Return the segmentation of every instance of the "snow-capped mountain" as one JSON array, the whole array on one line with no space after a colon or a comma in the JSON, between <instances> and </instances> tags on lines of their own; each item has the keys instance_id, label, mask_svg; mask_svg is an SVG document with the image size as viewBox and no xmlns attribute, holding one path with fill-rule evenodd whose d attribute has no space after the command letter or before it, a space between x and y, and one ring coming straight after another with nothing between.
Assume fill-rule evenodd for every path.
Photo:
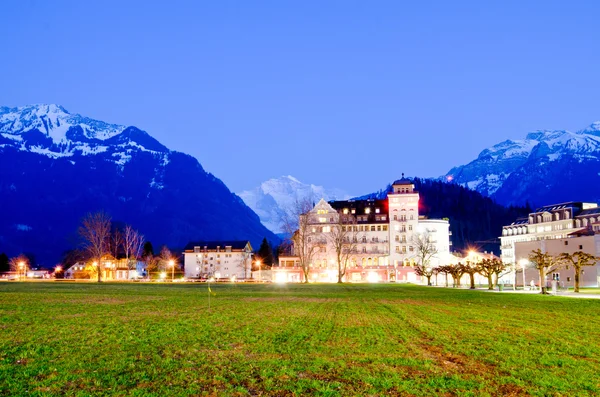
<instances>
[{"instance_id":1,"label":"snow-capped mountain","mask_svg":"<svg viewBox=\"0 0 600 397\"><path fill-rule=\"evenodd\" d=\"M585 129L575 132L561 130L553 131L544 130L530 133L522 140L507 140L482 151L476 159L468 164L451 169L445 177L491 197L504 204L524 204L527 200L532 204L539 205L570 201L592 200L597 201L600 197L600 129L600 122L595 122Z\"/></svg>"},{"instance_id":2,"label":"snow-capped mountain","mask_svg":"<svg viewBox=\"0 0 600 397\"><path fill-rule=\"evenodd\" d=\"M295 203L306 198L315 201L315 202L322 198L326 200L344 200L350 197L344 192L338 189L326 189L323 187L310 184L306 184L293 177L288 175L268 180L264 182L259 186L251 190L244 191L238 194L242 199L259 217L263 225L275 233L281 233L285 232L282 228L282 216L294 208Z\"/></svg>"},{"instance_id":3,"label":"snow-capped mountain","mask_svg":"<svg viewBox=\"0 0 600 397\"><path fill-rule=\"evenodd\" d=\"M0 251L13 256L21 252L35 252L41 261L57 261L64 250L77 247L76 231L81 218L88 212L105 210L117 221L131 224L156 245L166 244L172 247L183 247L189 240L248 239L257 246L264 237L277 242L276 237L261 224L257 216L217 178L204 170L196 159L188 155L170 150L141 129L111 124L70 113L58 105L34 105L15 108L0 107L0 236Z\"/></svg>"}]
</instances>

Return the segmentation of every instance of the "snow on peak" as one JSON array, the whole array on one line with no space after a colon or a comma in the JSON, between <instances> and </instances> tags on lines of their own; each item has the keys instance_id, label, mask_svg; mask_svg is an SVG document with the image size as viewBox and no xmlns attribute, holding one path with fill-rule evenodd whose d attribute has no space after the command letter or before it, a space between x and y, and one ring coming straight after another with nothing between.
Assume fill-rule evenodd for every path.
<instances>
[{"instance_id":1,"label":"snow on peak","mask_svg":"<svg viewBox=\"0 0 600 397\"><path fill-rule=\"evenodd\" d=\"M125 126L111 124L81 116L78 114L70 114L64 107L54 104L38 104L12 108L4 107L0 108L0 133L15 135L19 135L25 132L36 129L51 138L54 143L63 143L67 141L66 133L72 127L78 126L82 128L84 136L91 139L105 140L121 133L125 128Z\"/></svg>"},{"instance_id":2,"label":"snow on peak","mask_svg":"<svg viewBox=\"0 0 600 397\"><path fill-rule=\"evenodd\" d=\"M269 179L256 188L238 193L240 197L259 217L261 221L267 228L276 233L283 232L282 227L282 215L293 210L297 201L308 199L316 202L320 199L331 200L336 199L341 200L351 198L348 194L338 189L325 189L324 187L303 183L291 175Z\"/></svg>"}]
</instances>

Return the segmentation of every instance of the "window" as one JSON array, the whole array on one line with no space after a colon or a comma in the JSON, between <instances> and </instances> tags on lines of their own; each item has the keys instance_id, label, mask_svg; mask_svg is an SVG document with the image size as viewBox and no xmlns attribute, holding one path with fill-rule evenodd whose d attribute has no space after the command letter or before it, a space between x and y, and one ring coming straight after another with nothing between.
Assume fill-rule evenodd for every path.
<instances>
[{"instance_id":1,"label":"window","mask_svg":"<svg viewBox=\"0 0 600 397\"><path fill-rule=\"evenodd\" d=\"M412 225L408 225L408 230L411 231L413 230L413 226Z\"/></svg>"},{"instance_id":2,"label":"window","mask_svg":"<svg viewBox=\"0 0 600 397\"><path fill-rule=\"evenodd\" d=\"M344 208L343 210L343 214L348 214L349 212L348 208Z\"/></svg>"},{"instance_id":3,"label":"window","mask_svg":"<svg viewBox=\"0 0 600 397\"><path fill-rule=\"evenodd\" d=\"M409 246L409 251L412 252L413 252L414 248L413 250L413 246Z\"/></svg>"},{"instance_id":4,"label":"window","mask_svg":"<svg viewBox=\"0 0 600 397\"><path fill-rule=\"evenodd\" d=\"M380 209L378 208L376 208L375 211L376 213L380 213Z\"/></svg>"},{"instance_id":5,"label":"window","mask_svg":"<svg viewBox=\"0 0 600 397\"><path fill-rule=\"evenodd\" d=\"M324 217L319 217L319 222L323 223L327 221L328 220Z\"/></svg>"},{"instance_id":6,"label":"window","mask_svg":"<svg viewBox=\"0 0 600 397\"><path fill-rule=\"evenodd\" d=\"M383 231L387 231L388 230L388 226L387 225L383 225L382 228Z\"/></svg>"},{"instance_id":7,"label":"window","mask_svg":"<svg viewBox=\"0 0 600 397\"><path fill-rule=\"evenodd\" d=\"M376 226L374 225L373 224L370 228L371 231L376 231Z\"/></svg>"},{"instance_id":8,"label":"window","mask_svg":"<svg viewBox=\"0 0 600 397\"><path fill-rule=\"evenodd\" d=\"M567 246L568 245L568 241L564 241L564 245Z\"/></svg>"},{"instance_id":9,"label":"window","mask_svg":"<svg viewBox=\"0 0 600 397\"><path fill-rule=\"evenodd\" d=\"M365 207L365 214L370 214L371 210L368 206L366 209Z\"/></svg>"},{"instance_id":10,"label":"window","mask_svg":"<svg viewBox=\"0 0 600 397\"><path fill-rule=\"evenodd\" d=\"M381 231L381 225L378 225L377 227L377 231Z\"/></svg>"},{"instance_id":11,"label":"window","mask_svg":"<svg viewBox=\"0 0 600 397\"><path fill-rule=\"evenodd\" d=\"M583 248L583 246L581 245L579 245L579 249L582 250Z\"/></svg>"},{"instance_id":12,"label":"window","mask_svg":"<svg viewBox=\"0 0 600 397\"><path fill-rule=\"evenodd\" d=\"M393 220L397 221L398 219L397 215L394 215L393 218Z\"/></svg>"},{"instance_id":13,"label":"window","mask_svg":"<svg viewBox=\"0 0 600 397\"><path fill-rule=\"evenodd\" d=\"M406 247L407 246L402 246L402 253L406 253L407 252Z\"/></svg>"},{"instance_id":14,"label":"window","mask_svg":"<svg viewBox=\"0 0 600 397\"><path fill-rule=\"evenodd\" d=\"M395 252L398 253L400 253L400 247L398 246L395 247Z\"/></svg>"},{"instance_id":15,"label":"window","mask_svg":"<svg viewBox=\"0 0 600 397\"><path fill-rule=\"evenodd\" d=\"M388 218L384 215L380 217L382 218L381 219L382 221L386 221L387 219Z\"/></svg>"},{"instance_id":16,"label":"window","mask_svg":"<svg viewBox=\"0 0 600 397\"><path fill-rule=\"evenodd\" d=\"M365 246L362 247L362 252L365 253L367 252L367 250Z\"/></svg>"},{"instance_id":17,"label":"window","mask_svg":"<svg viewBox=\"0 0 600 397\"><path fill-rule=\"evenodd\" d=\"M355 214L355 209L352 209L351 212L351 214Z\"/></svg>"},{"instance_id":18,"label":"window","mask_svg":"<svg viewBox=\"0 0 600 397\"><path fill-rule=\"evenodd\" d=\"M324 210L321 209L317 211L317 214L327 214L327 212L328 211Z\"/></svg>"}]
</instances>

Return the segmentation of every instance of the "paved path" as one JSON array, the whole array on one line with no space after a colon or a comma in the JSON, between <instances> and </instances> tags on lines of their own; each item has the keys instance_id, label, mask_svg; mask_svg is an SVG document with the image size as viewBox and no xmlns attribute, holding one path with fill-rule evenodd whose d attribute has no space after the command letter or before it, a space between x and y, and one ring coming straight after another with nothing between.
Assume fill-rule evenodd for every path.
<instances>
[{"instance_id":1,"label":"paved path","mask_svg":"<svg viewBox=\"0 0 600 397\"><path fill-rule=\"evenodd\" d=\"M584 293L575 293L571 290L567 291L559 291L555 296L561 297L578 298L600 299L600 294ZM538 290L512 290L510 289L502 291L499 291L496 289L492 290L487 290L485 291L500 293L524 294L538 294L541 292Z\"/></svg>"}]
</instances>

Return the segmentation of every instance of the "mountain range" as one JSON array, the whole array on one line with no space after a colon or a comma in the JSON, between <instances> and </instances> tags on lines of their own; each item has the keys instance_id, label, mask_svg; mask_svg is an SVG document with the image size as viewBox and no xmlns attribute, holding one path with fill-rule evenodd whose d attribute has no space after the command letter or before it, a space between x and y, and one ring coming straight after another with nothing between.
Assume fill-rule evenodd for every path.
<instances>
[{"instance_id":1,"label":"mountain range","mask_svg":"<svg viewBox=\"0 0 600 397\"><path fill-rule=\"evenodd\" d=\"M505 205L515 204L522 205L529 202L533 207L569 201L583 201L600 202L600 122L595 122L586 128L575 132L560 130L542 130L530 133L523 140L507 140L482 151L476 159L465 165L452 168L444 178L475 190Z\"/></svg>"},{"instance_id":2,"label":"mountain range","mask_svg":"<svg viewBox=\"0 0 600 397\"><path fill-rule=\"evenodd\" d=\"M156 245L167 245L173 248L183 247L190 240L248 239L257 248L264 237L276 242L278 238L260 223L258 216L224 185L222 181L206 171L194 157L170 150L147 133L135 127L111 124L70 113L59 105L34 105L15 108L0 107L0 251L13 256L21 252L34 253L44 265L52 265L59 260L64 251L78 246L77 229L85 213L103 210L109 213L115 222L131 224Z\"/></svg>"},{"instance_id":3,"label":"mountain range","mask_svg":"<svg viewBox=\"0 0 600 397\"><path fill-rule=\"evenodd\" d=\"M340 189L325 189L324 187L311 184L306 184L301 182L292 176L288 175L270 179L262 183L256 188L238 193L238 194L244 201L259 217L262 223L270 230L279 234L285 233L282 224L282 218L287 213L293 210L295 203L304 199L309 199L315 202L322 198L326 200L344 200L351 197Z\"/></svg>"}]
</instances>

